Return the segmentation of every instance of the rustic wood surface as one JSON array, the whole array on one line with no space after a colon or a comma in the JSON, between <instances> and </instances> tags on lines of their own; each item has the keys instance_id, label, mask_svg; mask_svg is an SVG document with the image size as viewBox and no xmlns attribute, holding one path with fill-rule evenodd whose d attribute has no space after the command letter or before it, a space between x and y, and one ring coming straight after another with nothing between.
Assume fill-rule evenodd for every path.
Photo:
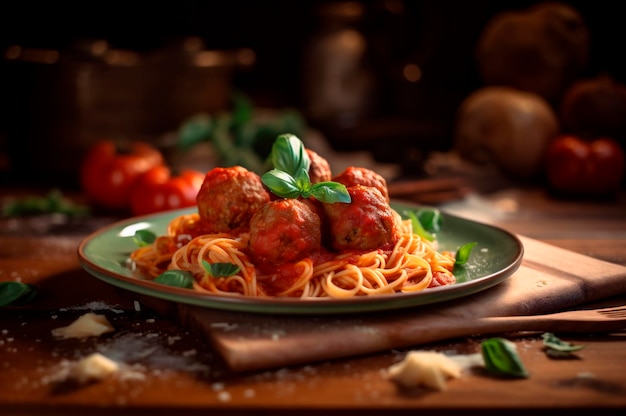
<instances>
[{"instance_id":1,"label":"rustic wood surface","mask_svg":"<svg viewBox=\"0 0 626 416\"><path fill-rule=\"evenodd\" d=\"M626 406L626 332L599 335L563 334L562 339L585 346L574 359L558 360L546 357L539 334L505 334L514 342L531 376L526 379L501 379L473 370L448 383L446 391L401 390L385 377L384 370L401 359L411 346L308 364L246 372L232 372L212 344L171 317L172 305L142 299L98 281L80 268L75 249L88 232L107 223L111 218L93 218L86 224L59 224L58 219L39 218L26 220L2 219L0 226L0 281L20 280L40 286L42 298L30 305L0 309L0 414L36 415L47 414L245 414L321 414L383 414L426 411L439 413L524 414L531 412L550 414L560 410L602 409L605 414L622 414ZM542 190L509 189L488 195L469 195L441 206L450 212L502 226L510 231L616 265L626 266L626 205L624 197L603 201L580 201L556 200ZM97 350L128 364L116 377L83 385L59 380L59 375L70 364ZM66 325L89 310L107 315L116 331L86 340L55 340L50 330ZM477 353L483 334L427 343L418 348L463 354Z\"/></svg>"}]
</instances>

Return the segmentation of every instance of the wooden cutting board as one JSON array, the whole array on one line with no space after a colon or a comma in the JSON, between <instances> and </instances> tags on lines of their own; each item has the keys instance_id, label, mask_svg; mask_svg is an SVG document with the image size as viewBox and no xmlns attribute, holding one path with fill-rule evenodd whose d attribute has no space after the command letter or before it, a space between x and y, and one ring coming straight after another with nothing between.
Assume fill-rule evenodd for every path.
<instances>
[{"instance_id":1,"label":"wooden cutting board","mask_svg":"<svg viewBox=\"0 0 626 416\"><path fill-rule=\"evenodd\" d=\"M408 347L464 336L477 335L468 327L472 320L483 317L540 314L564 309L626 293L626 267L592 258L525 237L520 237L524 247L524 259L519 269L508 279L494 287L474 295L443 303L380 313L357 315L315 317L261 315L223 311L177 304L175 312L184 326L211 341L222 355L227 364L235 371L259 370L312 363L320 361L383 351L395 348Z\"/></svg>"}]
</instances>

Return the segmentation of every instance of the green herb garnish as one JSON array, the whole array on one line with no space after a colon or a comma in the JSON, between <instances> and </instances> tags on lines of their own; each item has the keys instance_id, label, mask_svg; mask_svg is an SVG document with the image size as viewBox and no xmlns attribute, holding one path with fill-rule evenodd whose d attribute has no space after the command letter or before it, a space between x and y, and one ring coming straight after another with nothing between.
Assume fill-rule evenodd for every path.
<instances>
[{"instance_id":1,"label":"green herb garnish","mask_svg":"<svg viewBox=\"0 0 626 416\"><path fill-rule=\"evenodd\" d=\"M420 220L416 212L414 211L405 211L404 214L407 218L411 220L412 228L413 232L418 235L422 238L430 241L434 241L435 237L433 233L428 232Z\"/></svg>"},{"instance_id":2,"label":"green herb garnish","mask_svg":"<svg viewBox=\"0 0 626 416\"><path fill-rule=\"evenodd\" d=\"M147 246L154 243L157 237L156 234L148 230L137 230L133 236L133 240L137 246L142 247Z\"/></svg>"},{"instance_id":3,"label":"green herb garnish","mask_svg":"<svg viewBox=\"0 0 626 416\"><path fill-rule=\"evenodd\" d=\"M490 338L481 343L482 354L486 369L490 372L499 375L525 378L529 375L522 362L518 354L514 343L502 338Z\"/></svg>"},{"instance_id":4,"label":"green herb garnish","mask_svg":"<svg viewBox=\"0 0 626 416\"><path fill-rule=\"evenodd\" d=\"M154 279L154 281L163 284L176 287L189 289L193 288L193 276L190 272L181 270L169 270L162 273Z\"/></svg>"},{"instance_id":5,"label":"green herb garnish","mask_svg":"<svg viewBox=\"0 0 626 416\"><path fill-rule=\"evenodd\" d=\"M36 296L37 292L36 287L32 285L19 282L12 281L8 282L0 282L0 307L1 307L26 303L32 300Z\"/></svg>"},{"instance_id":6,"label":"green herb garnish","mask_svg":"<svg viewBox=\"0 0 626 416\"><path fill-rule=\"evenodd\" d=\"M294 177L298 176L303 171L308 172L310 165L310 161L302 141L292 134L283 134L278 136L272 148L269 159L273 167L278 170L282 171Z\"/></svg>"},{"instance_id":7,"label":"green herb garnish","mask_svg":"<svg viewBox=\"0 0 626 416\"><path fill-rule=\"evenodd\" d=\"M472 250L477 243L475 242L471 242L465 244L459 248L455 256L455 265L465 265L469 259Z\"/></svg>"},{"instance_id":8,"label":"green herb garnish","mask_svg":"<svg viewBox=\"0 0 626 416\"><path fill-rule=\"evenodd\" d=\"M585 347L581 345L576 345L563 341L553 334L551 333L544 333L542 336L545 351L547 355L553 358L572 358L575 356L571 353L581 350Z\"/></svg>"},{"instance_id":9,"label":"green herb garnish","mask_svg":"<svg viewBox=\"0 0 626 416\"><path fill-rule=\"evenodd\" d=\"M310 165L310 160L301 141L294 135L288 133L278 136L273 146L269 159L274 168L262 176L263 183L276 195L285 198L307 198L312 197L324 203L349 203L351 199L345 185L332 181L328 181L311 184L308 172Z\"/></svg>"},{"instance_id":10,"label":"green herb garnish","mask_svg":"<svg viewBox=\"0 0 626 416\"><path fill-rule=\"evenodd\" d=\"M416 214L420 222L425 229L433 233L436 233L440 230L443 219L439 210L435 208L421 208L417 210Z\"/></svg>"},{"instance_id":11,"label":"green herb garnish","mask_svg":"<svg viewBox=\"0 0 626 416\"><path fill-rule=\"evenodd\" d=\"M210 263L203 259L202 263L204 270L212 277L226 277L234 275L240 271L240 269L237 265L230 263L222 262L214 263Z\"/></svg>"},{"instance_id":12,"label":"green herb garnish","mask_svg":"<svg viewBox=\"0 0 626 416\"><path fill-rule=\"evenodd\" d=\"M9 203L2 207L2 216L7 217L12 217L32 215L53 214L62 214L70 216L80 216L89 214L89 208L74 202L64 197L61 191L57 189L53 189L45 196L29 196L19 200Z\"/></svg>"},{"instance_id":13,"label":"green herb garnish","mask_svg":"<svg viewBox=\"0 0 626 416\"><path fill-rule=\"evenodd\" d=\"M293 109L287 109L279 110L272 118L255 117L255 109L252 102L246 95L236 91L231 97L231 111L214 114L201 113L193 115L182 123L177 132L179 148L184 151L189 151L199 144L207 142L211 144L218 158L220 166L231 166L240 165L260 175L266 171L268 167L267 159L276 136L284 132L290 132L301 135L306 129L306 122L300 113Z\"/></svg>"}]
</instances>

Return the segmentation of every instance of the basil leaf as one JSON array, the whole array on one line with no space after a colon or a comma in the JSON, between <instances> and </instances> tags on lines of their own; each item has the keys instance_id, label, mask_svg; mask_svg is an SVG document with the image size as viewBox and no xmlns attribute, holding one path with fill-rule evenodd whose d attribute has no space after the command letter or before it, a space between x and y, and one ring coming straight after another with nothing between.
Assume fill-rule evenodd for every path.
<instances>
[{"instance_id":1,"label":"basil leaf","mask_svg":"<svg viewBox=\"0 0 626 416\"><path fill-rule=\"evenodd\" d=\"M561 351L576 351L580 350L585 347L581 345L574 345L570 343L563 341L553 334L551 333L544 333L542 336L544 346Z\"/></svg>"},{"instance_id":2,"label":"basil leaf","mask_svg":"<svg viewBox=\"0 0 626 416\"><path fill-rule=\"evenodd\" d=\"M413 232L422 238L430 241L434 241L435 235L427 231L422 224L415 211L404 211L404 215L409 219L410 219L412 224Z\"/></svg>"},{"instance_id":3,"label":"basil leaf","mask_svg":"<svg viewBox=\"0 0 626 416\"><path fill-rule=\"evenodd\" d=\"M164 272L155 278L154 281L163 284L170 286L189 289L193 288L193 283L194 279L192 274L188 271L178 270L169 270Z\"/></svg>"},{"instance_id":4,"label":"basil leaf","mask_svg":"<svg viewBox=\"0 0 626 416\"><path fill-rule=\"evenodd\" d=\"M455 259L455 265L465 265L469 259L472 250L477 243L475 242L469 242L471 243L467 243L460 247L456 254Z\"/></svg>"},{"instance_id":5,"label":"basil leaf","mask_svg":"<svg viewBox=\"0 0 626 416\"><path fill-rule=\"evenodd\" d=\"M573 352L578 351L585 347L581 345L576 345L563 341L553 334L551 333L545 333L542 335L543 343L545 348L546 354L554 358L573 358Z\"/></svg>"},{"instance_id":6,"label":"basil leaf","mask_svg":"<svg viewBox=\"0 0 626 416\"><path fill-rule=\"evenodd\" d=\"M525 378L529 375L518 354L514 343L502 338L490 338L481 343L482 354L485 364L486 369L490 372L499 375L512 376L514 377Z\"/></svg>"},{"instance_id":7,"label":"basil leaf","mask_svg":"<svg viewBox=\"0 0 626 416\"><path fill-rule=\"evenodd\" d=\"M270 160L274 168L287 173L293 177L297 176L301 170L309 171L310 165L310 160L306 152L302 141L292 134L283 134L278 136L272 147L270 155Z\"/></svg>"},{"instance_id":8,"label":"basil leaf","mask_svg":"<svg viewBox=\"0 0 626 416\"><path fill-rule=\"evenodd\" d=\"M273 169L263 174L262 179L263 184L269 188L274 194L284 198L297 198L301 193L296 180L292 176L285 172L277 169Z\"/></svg>"},{"instance_id":9,"label":"basil leaf","mask_svg":"<svg viewBox=\"0 0 626 416\"><path fill-rule=\"evenodd\" d=\"M12 281L8 282L0 282L0 307L11 305L21 304L31 301L36 295L37 291L35 286L19 282Z\"/></svg>"},{"instance_id":10,"label":"basil leaf","mask_svg":"<svg viewBox=\"0 0 626 416\"><path fill-rule=\"evenodd\" d=\"M235 93L232 98L233 104L233 115L232 120L233 128L236 132L242 129L252 120L253 114L253 106L251 102L245 94L239 93Z\"/></svg>"},{"instance_id":11,"label":"basil leaf","mask_svg":"<svg viewBox=\"0 0 626 416\"><path fill-rule=\"evenodd\" d=\"M157 237L156 234L148 230L144 229L145 230L137 230L133 236L133 240L137 246L142 247L147 246L154 243Z\"/></svg>"},{"instance_id":12,"label":"basil leaf","mask_svg":"<svg viewBox=\"0 0 626 416\"><path fill-rule=\"evenodd\" d=\"M441 214L439 210L435 208L422 208L417 210L417 216L424 229L431 232L435 232L439 231L441 226L442 220Z\"/></svg>"},{"instance_id":13,"label":"basil leaf","mask_svg":"<svg viewBox=\"0 0 626 416\"><path fill-rule=\"evenodd\" d=\"M351 198L344 184L336 182L328 181L326 182L319 182L312 185L309 194L321 202L326 203L351 203ZM303 195L303 197L309 197L308 196Z\"/></svg>"},{"instance_id":14,"label":"basil leaf","mask_svg":"<svg viewBox=\"0 0 626 416\"><path fill-rule=\"evenodd\" d=\"M189 150L197 144L209 140L215 128L215 120L210 116L206 114L200 114L193 117L183 123L178 130L178 146L185 151Z\"/></svg>"},{"instance_id":15,"label":"basil leaf","mask_svg":"<svg viewBox=\"0 0 626 416\"><path fill-rule=\"evenodd\" d=\"M203 259L202 263L203 267L208 274L213 277L226 277L231 276L239 272L240 268L236 265L231 263L210 263Z\"/></svg>"},{"instance_id":16,"label":"basil leaf","mask_svg":"<svg viewBox=\"0 0 626 416\"><path fill-rule=\"evenodd\" d=\"M344 202L349 203L351 199L345 185L330 181L312 184L309 177L310 160L302 143L295 135L289 134L279 135L274 143L270 157L271 162L275 168L262 175L262 182L272 193L284 198L308 198L312 196L322 202L327 203Z\"/></svg>"},{"instance_id":17,"label":"basil leaf","mask_svg":"<svg viewBox=\"0 0 626 416\"><path fill-rule=\"evenodd\" d=\"M298 187L301 191L302 192L307 192L310 190L311 186L311 182L309 174L307 170L301 169L297 174L295 177L296 182Z\"/></svg>"}]
</instances>

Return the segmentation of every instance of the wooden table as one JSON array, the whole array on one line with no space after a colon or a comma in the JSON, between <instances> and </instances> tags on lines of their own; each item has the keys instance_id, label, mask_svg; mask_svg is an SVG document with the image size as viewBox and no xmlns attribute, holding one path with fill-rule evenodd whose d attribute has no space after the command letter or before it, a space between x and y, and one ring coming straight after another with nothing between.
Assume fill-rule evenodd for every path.
<instances>
[{"instance_id":1,"label":"wooden table","mask_svg":"<svg viewBox=\"0 0 626 416\"><path fill-rule=\"evenodd\" d=\"M0 414L120 414L294 414L377 414L433 412L440 414L468 413L485 414L526 414L530 411L547 415L562 410L602 408L603 414L623 414L626 404L626 332L593 336L571 335L566 340L586 345L575 360L556 360L546 357L538 334L509 334L531 375L526 379L495 378L479 372L471 372L449 382L446 391L401 390L384 376L384 371L407 352L399 350L296 367L241 374L231 372L209 344L161 314L137 304L132 296L91 277L79 266L76 250L79 243L87 234L113 220L107 217L92 218L86 222L64 223L59 219L46 217L26 220L2 219L0 241L0 281L18 280L39 285L43 297L32 307L0 309ZM561 201L553 199L542 190L511 188L487 195L468 194L464 199L443 204L441 208L466 217L493 223L509 230L593 257L626 266L626 199L622 196L606 201ZM119 376L87 384L55 381L64 367L93 351L103 351L130 364ZM60 340L51 335L51 329L66 325L89 310L106 314L116 328L115 336ZM475 353L484 337L476 336L418 347L446 352Z\"/></svg>"}]
</instances>

